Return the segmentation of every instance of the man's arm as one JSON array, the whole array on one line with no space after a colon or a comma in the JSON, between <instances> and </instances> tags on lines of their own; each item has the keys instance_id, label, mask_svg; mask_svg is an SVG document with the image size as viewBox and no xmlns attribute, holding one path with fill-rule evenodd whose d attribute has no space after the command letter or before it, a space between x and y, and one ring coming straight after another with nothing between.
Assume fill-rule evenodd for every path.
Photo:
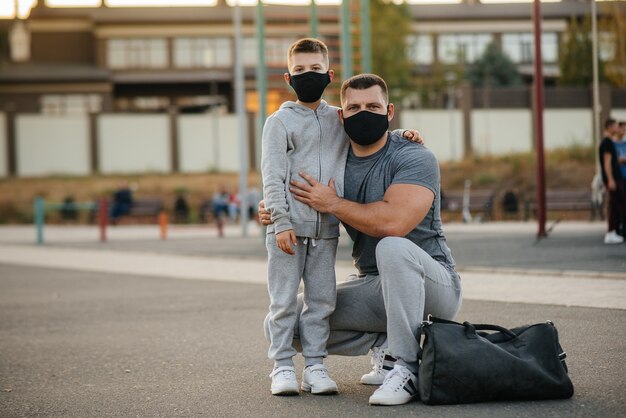
<instances>
[{"instance_id":1,"label":"man's arm","mask_svg":"<svg viewBox=\"0 0 626 418\"><path fill-rule=\"evenodd\" d=\"M611 154L610 152L604 152L603 155L604 165L604 169L607 179L607 188L612 191L616 190L616 186L615 181L613 177L612 167Z\"/></svg>"},{"instance_id":2,"label":"man's arm","mask_svg":"<svg viewBox=\"0 0 626 418\"><path fill-rule=\"evenodd\" d=\"M422 221L432 206L434 195L432 191L423 186L411 184L393 184L386 191L382 201L363 204L354 202L341 198L336 194L333 179L327 187L318 182L312 177L305 173L300 173L301 177L307 180L308 184L292 180L290 190L296 199L323 213L331 213L343 222L368 235L375 237L398 236L405 236Z\"/></svg>"}]
</instances>

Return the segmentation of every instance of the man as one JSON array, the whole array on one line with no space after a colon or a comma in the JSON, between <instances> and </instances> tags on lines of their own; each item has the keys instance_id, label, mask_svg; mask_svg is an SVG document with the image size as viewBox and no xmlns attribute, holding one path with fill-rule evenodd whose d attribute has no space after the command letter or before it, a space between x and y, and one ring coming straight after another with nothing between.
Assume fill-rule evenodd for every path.
<instances>
[{"instance_id":1,"label":"man","mask_svg":"<svg viewBox=\"0 0 626 418\"><path fill-rule=\"evenodd\" d=\"M615 133L614 143L618 158L618 162L622 175L622 176L626 181L626 121L621 121L618 123L618 127ZM626 234L626 214L623 210L621 217L620 225L617 229L618 234L625 238ZM623 184L626 189L626 182L625 180Z\"/></svg>"},{"instance_id":2,"label":"man","mask_svg":"<svg viewBox=\"0 0 626 418\"><path fill-rule=\"evenodd\" d=\"M353 259L360 274L351 276L348 281L338 284L336 309L330 318L330 335L327 347L329 354L363 355L372 349L374 370L361 379L366 384L382 384L368 400L371 405L398 405L411 401L417 394L418 353L421 321L428 314L451 320L460 308L462 293L459 277L442 231L440 215L440 181L438 164L433 154L423 146L403 140L387 130L394 113L394 105L388 102L387 86L381 78L372 74L362 74L346 80L341 87L341 108L339 115L351 144L345 167L343 199L336 195L333 179L328 185L319 183L306 173L299 173L308 183L292 181L290 190L296 198L319 212L332 214L342 221L353 241ZM264 224L269 223L267 214L259 210ZM299 312L304 303L299 297Z\"/></svg>"},{"instance_id":3,"label":"man","mask_svg":"<svg viewBox=\"0 0 626 418\"><path fill-rule=\"evenodd\" d=\"M610 118L605 121L603 137L599 147L599 160L602 178L608 193L608 208L607 213L608 227L608 231L605 235L604 244L620 244L624 242L624 238L616 232L626 207L626 192L624 186L624 179L621 172L618 161L618 156L613 138L618 130L618 124L615 119Z\"/></svg>"}]
</instances>

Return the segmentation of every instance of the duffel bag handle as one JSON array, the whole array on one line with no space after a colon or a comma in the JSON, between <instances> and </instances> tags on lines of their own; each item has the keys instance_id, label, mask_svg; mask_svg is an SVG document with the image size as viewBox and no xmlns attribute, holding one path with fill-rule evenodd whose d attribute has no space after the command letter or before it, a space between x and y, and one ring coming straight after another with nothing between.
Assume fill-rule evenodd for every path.
<instances>
[{"instance_id":1,"label":"duffel bag handle","mask_svg":"<svg viewBox=\"0 0 626 418\"><path fill-rule=\"evenodd\" d=\"M463 324L464 326L473 328L474 331L478 330L479 331L498 331L503 333L512 338L517 338L518 336L510 330L506 328L497 325L489 324L473 324L466 321Z\"/></svg>"},{"instance_id":2,"label":"duffel bag handle","mask_svg":"<svg viewBox=\"0 0 626 418\"><path fill-rule=\"evenodd\" d=\"M477 338L476 330L483 331L498 331L508 336L516 347L522 346L526 344L523 341L519 339L518 335L506 328L497 325L489 324L473 324L466 321L463 324L466 330L465 332L467 337L473 339Z\"/></svg>"}]
</instances>

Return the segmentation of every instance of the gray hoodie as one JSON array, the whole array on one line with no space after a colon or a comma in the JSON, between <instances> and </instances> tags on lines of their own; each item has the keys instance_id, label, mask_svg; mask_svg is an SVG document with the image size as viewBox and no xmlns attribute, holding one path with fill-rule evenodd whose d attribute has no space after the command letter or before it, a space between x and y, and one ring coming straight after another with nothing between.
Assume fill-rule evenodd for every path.
<instances>
[{"instance_id":1,"label":"gray hoodie","mask_svg":"<svg viewBox=\"0 0 626 418\"><path fill-rule=\"evenodd\" d=\"M293 229L296 236L320 239L334 238L339 236L339 222L333 215L319 213L305 204L297 201L288 190L291 179L306 182L297 173L301 171L308 173L321 183L327 185L330 179L334 177L337 193L343 195L344 170L349 142L338 116L338 108L327 104L323 99L315 111L303 105L290 101L283 103L280 108L267 119L262 133L262 159L261 163L265 204L271 215L272 224L268 226L267 233L277 233Z\"/></svg>"}]
</instances>

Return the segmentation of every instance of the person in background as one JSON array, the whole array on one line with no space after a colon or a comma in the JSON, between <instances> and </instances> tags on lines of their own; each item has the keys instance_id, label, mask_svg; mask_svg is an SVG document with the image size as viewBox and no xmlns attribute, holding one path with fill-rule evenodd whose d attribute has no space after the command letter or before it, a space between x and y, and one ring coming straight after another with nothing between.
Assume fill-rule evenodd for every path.
<instances>
[{"instance_id":1,"label":"person in background","mask_svg":"<svg viewBox=\"0 0 626 418\"><path fill-rule=\"evenodd\" d=\"M626 179L626 121L619 121L618 126L614 139L615 146L618 157L618 163L624 179ZM621 218L619 227L617 229L617 233L623 237L626 235L626 212L623 212ZM624 187L626 187L626 181L624 181Z\"/></svg>"},{"instance_id":2,"label":"person in background","mask_svg":"<svg viewBox=\"0 0 626 418\"><path fill-rule=\"evenodd\" d=\"M113 195L113 197L110 212L110 217L111 221L114 225L118 222L120 217L129 213L131 209L133 202L133 193L130 186L127 182L121 182L118 189Z\"/></svg>"},{"instance_id":3,"label":"person in background","mask_svg":"<svg viewBox=\"0 0 626 418\"><path fill-rule=\"evenodd\" d=\"M618 162L618 158L614 140L618 126L617 120L610 118L605 121L603 137L599 147L599 160L603 181L607 190L608 198L608 209L607 214L608 226L608 230L604 238L604 244L619 244L624 242L624 237L617 234L617 230L626 206L626 191L624 184L624 178Z\"/></svg>"}]
</instances>

